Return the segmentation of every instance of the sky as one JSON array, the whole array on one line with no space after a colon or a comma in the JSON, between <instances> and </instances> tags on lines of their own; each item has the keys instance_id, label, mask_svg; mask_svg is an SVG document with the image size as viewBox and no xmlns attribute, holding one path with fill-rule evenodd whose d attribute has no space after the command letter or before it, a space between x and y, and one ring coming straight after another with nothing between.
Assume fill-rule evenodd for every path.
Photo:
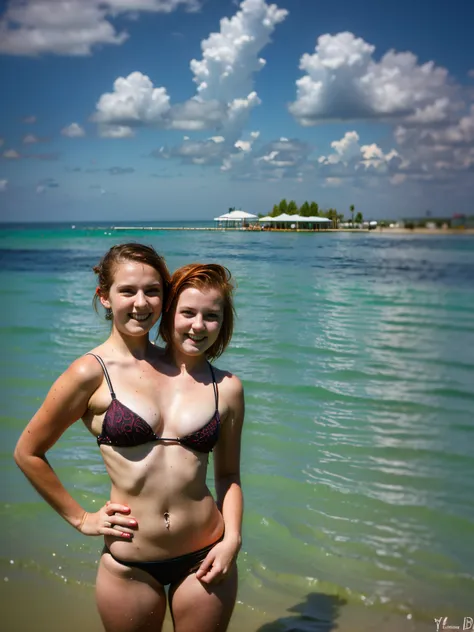
<instances>
[{"instance_id":1,"label":"sky","mask_svg":"<svg viewBox=\"0 0 474 632\"><path fill-rule=\"evenodd\" d=\"M277 4L255 0L0 0L0 221L142 221L211 219L234 206L253 213L268 213L279 200L316 201L322 209L335 208L348 218L351 203L368 219L474 214L474 0L415 0L279 0Z\"/></svg>"}]
</instances>

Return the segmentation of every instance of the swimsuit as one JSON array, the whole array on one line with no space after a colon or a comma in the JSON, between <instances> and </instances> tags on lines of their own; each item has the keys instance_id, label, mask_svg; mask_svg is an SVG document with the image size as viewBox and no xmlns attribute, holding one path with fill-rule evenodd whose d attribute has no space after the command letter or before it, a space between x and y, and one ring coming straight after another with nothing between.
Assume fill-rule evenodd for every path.
<instances>
[{"instance_id":1,"label":"swimsuit","mask_svg":"<svg viewBox=\"0 0 474 632\"><path fill-rule=\"evenodd\" d=\"M214 372L211 363L209 367L211 372L215 397L215 412L210 421L206 423L204 427L183 437L170 438L158 437L146 421L123 404L116 398L108 372L102 358L96 354L88 353L98 360L103 370L108 385L112 400L104 416L101 434L96 438L99 446L103 444L120 447L129 447L141 445L153 441L172 442L177 443L198 452L209 453L215 446L219 437L220 417L218 409L218 390ZM139 562L121 560L113 556L107 546L105 550L118 562L129 567L139 568L149 574L162 585L174 584L196 571L209 551L223 538L223 534L218 541L195 552L172 558L159 561Z\"/></svg>"},{"instance_id":2,"label":"swimsuit","mask_svg":"<svg viewBox=\"0 0 474 632\"><path fill-rule=\"evenodd\" d=\"M123 404L116 398L109 375L104 362L100 356L88 353L97 359L101 365L111 394L112 400L104 416L101 433L97 438L97 443L119 447L128 447L141 445L150 442L174 442L198 452L207 453L211 452L216 445L219 435L220 417L218 409L218 390L214 372L211 364L209 363L215 397L215 412L212 418L202 428L183 437L170 438L158 437L146 421Z\"/></svg>"},{"instance_id":3,"label":"swimsuit","mask_svg":"<svg viewBox=\"0 0 474 632\"><path fill-rule=\"evenodd\" d=\"M112 555L107 546L105 552L109 553L115 561L128 567L137 568L146 572L162 585L175 584L179 582L189 575L197 571L203 561L211 549L219 542L223 539L223 535L215 542L197 551L176 557L159 561L139 562L121 560Z\"/></svg>"}]
</instances>

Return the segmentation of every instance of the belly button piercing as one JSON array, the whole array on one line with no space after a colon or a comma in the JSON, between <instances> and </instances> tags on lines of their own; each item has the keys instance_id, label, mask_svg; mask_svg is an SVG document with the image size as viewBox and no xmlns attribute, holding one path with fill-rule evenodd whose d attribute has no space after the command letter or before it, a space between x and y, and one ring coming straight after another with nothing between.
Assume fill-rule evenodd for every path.
<instances>
[{"instance_id":1,"label":"belly button piercing","mask_svg":"<svg viewBox=\"0 0 474 632\"><path fill-rule=\"evenodd\" d=\"M170 528L170 514L167 512L166 512L162 515L164 515L165 525L166 529L169 530Z\"/></svg>"}]
</instances>

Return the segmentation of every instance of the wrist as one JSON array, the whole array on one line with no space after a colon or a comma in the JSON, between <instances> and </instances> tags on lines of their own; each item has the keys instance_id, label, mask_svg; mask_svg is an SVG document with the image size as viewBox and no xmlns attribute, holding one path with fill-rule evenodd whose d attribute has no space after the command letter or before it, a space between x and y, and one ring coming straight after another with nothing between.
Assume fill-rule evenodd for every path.
<instances>
[{"instance_id":1,"label":"wrist","mask_svg":"<svg viewBox=\"0 0 474 632\"><path fill-rule=\"evenodd\" d=\"M240 532L228 532L226 529L223 540L226 542L231 542L235 544L236 546L240 547L242 543L242 538Z\"/></svg>"},{"instance_id":2,"label":"wrist","mask_svg":"<svg viewBox=\"0 0 474 632\"><path fill-rule=\"evenodd\" d=\"M72 525L79 531L81 531L88 516L89 515L87 511L85 511L82 516L80 520L76 520L75 522L76 524Z\"/></svg>"}]
</instances>

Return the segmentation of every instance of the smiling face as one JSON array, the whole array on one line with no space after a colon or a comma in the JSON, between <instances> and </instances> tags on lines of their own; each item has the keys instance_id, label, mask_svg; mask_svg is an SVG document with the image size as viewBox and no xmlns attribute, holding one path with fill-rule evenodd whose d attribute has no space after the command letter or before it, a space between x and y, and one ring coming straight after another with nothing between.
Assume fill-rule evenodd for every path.
<instances>
[{"instance_id":1,"label":"smiling face","mask_svg":"<svg viewBox=\"0 0 474 632\"><path fill-rule=\"evenodd\" d=\"M194 287L188 287L181 292L178 299L174 316L174 325L172 339L172 344L176 350L185 354L195 356L204 354L216 341L221 330L223 319L223 298L221 292L214 288L199 289Z\"/></svg>"},{"instance_id":2,"label":"smiling face","mask_svg":"<svg viewBox=\"0 0 474 632\"><path fill-rule=\"evenodd\" d=\"M114 268L113 281L107 296L100 296L100 301L105 308L112 310L114 327L121 333L125 335L136 336L147 334L160 317L163 305L163 283L160 273L154 268L148 265L134 261L123 261L116 264Z\"/></svg>"}]
</instances>

